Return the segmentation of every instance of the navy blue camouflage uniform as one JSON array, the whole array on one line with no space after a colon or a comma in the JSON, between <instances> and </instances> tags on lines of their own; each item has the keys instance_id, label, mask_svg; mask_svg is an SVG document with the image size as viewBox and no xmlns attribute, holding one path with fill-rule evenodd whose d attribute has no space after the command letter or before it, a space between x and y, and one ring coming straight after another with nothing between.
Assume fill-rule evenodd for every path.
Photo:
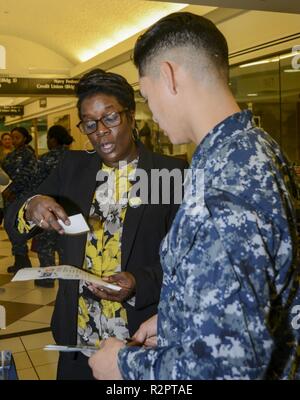
<instances>
[{"instance_id":1,"label":"navy blue camouflage uniform","mask_svg":"<svg viewBox=\"0 0 300 400\"><path fill-rule=\"evenodd\" d=\"M5 198L4 211L5 213L6 208L16 199L29 193L35 188L35 176L37 172L37 161L33 150L32 150L26 145L19 149L16 149L7 155L2 162L2 167L12 181L6 190L10 192L10 196ZM12 241L12 254L25 256L28 252L26 241L23 239L16 241Z\"/></svg>"},{"instance_id":2,"label":"navy blue camouflage uniform","mask_svg":"<svg viewBox=\"0 0 300 400\"><path fill-rule=\"evenodd\" d=\"M54 231L43 231L41 234L37 235L34 239L35 246L34 250L36 250L39 258L40 266L43 267L55 265L55 251L57 251L57 233ZM35 182L36 189L48 176L52 171L58 164L65 154L67 150L66 146L63 145L51 150L40 157L38 161L38 171L36 175Z\"/></svg>"},{"instance_id":3,"label":"navy blue camouflage uniform","mask_svg":"<svg viewBox=\"0 0 300 400\"><path fill-rule=\"evenodd\" d=\"M269 135L252 124L252 115L248 110L228 118L214 128L197 147L192 160L191 171L202 170L204 174L204 202L196 196L185 198L174 220L172 227L162 243L160 253L164 275L158 314L158 346L153 349L126 347L119 351L118 363L123 379L287 379L295 356L296 342L299 338L299 330L293 329L291 307L300 303L296 280L296 270L295 219L293 201L289 188L289 167L278 146ZM192 183L191 189L195 192L197 186Z\"/></svg>"}]
</instances>

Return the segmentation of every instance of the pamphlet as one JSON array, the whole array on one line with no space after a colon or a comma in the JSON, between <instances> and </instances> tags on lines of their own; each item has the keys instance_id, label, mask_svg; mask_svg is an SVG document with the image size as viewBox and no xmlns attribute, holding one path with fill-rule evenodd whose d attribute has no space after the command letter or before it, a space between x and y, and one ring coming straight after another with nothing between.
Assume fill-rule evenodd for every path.
<instances>
[{"instance_id":1,"label":"pamphlet","mask_svg":"<svg viewBox=\"0 0 300 400\"><path fill-rule=\"evenodd\" d=\"M52 266L41 268L23 268L18 271L13 278L12 281L22 281L40 279L56 279L79 280L84 280L88 282L94 283L105 288L117 291L121 290L121 287L104 281L99 277L81 269L72 266L66 265L61 265L59 266Z\"/></svg>"},{"instance_id":2,"label":"pamphlet","mask_svg":"<svg viewBox=\"0 0 300 400\"><path fill-rule=\"evenodd\" d=\"M74 345L76 346L51 345L48 345L44 346L43 350L48 351L53 351L72 352L79 352L85 350L89 351L94 352L100 349L100 347L92 346Z\"/></svg>"},{"instance_id":3,"label":"pamphlet","mask_svg":"<svg viewBox=\"0 0 300 400\"><path fill-rule=\"evenodd\" d=\"M81 344L70 346L72 345L55 345L52 344L44 346L43 350L47 351L51 351L72 352L84 352L84 354L89 354L89 356L93 353L97 351L101 348L101 345L97 346L87 345L79 345ZM128 338L124 340L125 345L127 346L132 346L139 347L143 346L143 343L138 342L131 338Z\"/></svg>"}]
</instances>

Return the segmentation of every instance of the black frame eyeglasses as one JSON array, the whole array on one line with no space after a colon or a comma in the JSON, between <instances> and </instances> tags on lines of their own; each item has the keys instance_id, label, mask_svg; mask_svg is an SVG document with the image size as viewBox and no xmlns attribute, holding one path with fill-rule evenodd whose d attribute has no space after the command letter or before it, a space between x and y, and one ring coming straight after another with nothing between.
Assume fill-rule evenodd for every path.
<instances>
[{"instance_id":1,"label":"black frame eyeglasses","mask_svg":"<svg viewBox=\"0 0 300 400\"><path fill-rule=\"evenodd\" d=\"M128 111L128 108L126 108L120 111L114 111L110 113L106 114L102 117L98 119L94 120L81 121L76 125L80 130L82 134L88 135L93 133L97 131L98 129L98 124L101 120L101 123L107 128L113 128L118 126L121 125L122 121L122 117L121 116L124 112Z\"/></svg>"}]
</instances>

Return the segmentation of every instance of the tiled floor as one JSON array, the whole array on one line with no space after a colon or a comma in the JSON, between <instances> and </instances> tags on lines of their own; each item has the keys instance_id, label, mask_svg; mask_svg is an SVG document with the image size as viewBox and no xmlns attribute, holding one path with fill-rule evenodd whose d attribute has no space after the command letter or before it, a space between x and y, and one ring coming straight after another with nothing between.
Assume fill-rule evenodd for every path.
<instances>
[{"instance_id":1,"label":"tiled floor","mask_svg":"<svg viewBox=\"0 0 300 400\"><path fill-rule=\"evenodd\" d=\"M4 230L0 227L0 289L5 289L0 291L0 304L4 306L6 310L6 317L7 325L6 329L0 330L0 350L11 350L14 358L18 374L19 380L51 380L55 379L58 356L58 352L50 351L44 351L43 348L46 344L53 344L54 342L49 326L57 290L57 281L54 289L36 287L32 281L20 282L11 282L12 275L6 272L7 267L13 264L13 258L11 255L11 245ZM30 252L30 258L34 267L39 265L38 260L35 253Z\"/></svg>"}]
</instances>

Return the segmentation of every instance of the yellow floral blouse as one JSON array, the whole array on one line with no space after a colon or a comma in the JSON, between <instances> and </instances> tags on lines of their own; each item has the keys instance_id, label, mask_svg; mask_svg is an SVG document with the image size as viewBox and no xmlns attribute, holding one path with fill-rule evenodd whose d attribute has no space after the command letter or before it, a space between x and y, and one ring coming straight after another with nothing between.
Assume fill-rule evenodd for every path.
<instances>
[{"instance_id":1,"label":"yellow floral blouse","mask_svg":"<svg viewBox=\"0 0 300 400\"><path fill-rule=\"evenodd\" d=\"M122 166L118 169L109 167L103 164L102 170L99 172L106 174L107 180L100 183L96 190L91 208L89 220L90 232L88 233L84 269L92 273L101 277L109 276L121 270L121 248L122 230L127 208L128 193L131 187L131 181L134 177L138 159ZM104 300L100 300L95 297L87 290L85 281L80 281L79 288L78 323L78 343L86 345L99 345L101 340L113 336L121 340L128 337L127 320L126 311L121 303Z\"/></svg>"},{"instance_id":2,"label":"yellow floral blouse","mask_svg":"<svg viewBox=\"0 0 300 400\"><path fill-rule=\"evenodd\" d=\"M123 163L120 168L112 168L103 164L101 170L97 173L98 184L91 207L88 221L90 228L87 238L84 269L101 277L109 276L121 270L121 248L122 230L125 217L130 190L132 186L131 181L135 180L135 175L138 159L134 159L131 163ZM85 281L79 282L78 325L77 343L87 345L99 345L101 340L110 337L116 337L122 340L128 337L127 320L126 311L121 303L98 299L87 289ZM25 203L18 213L18 229L21 233L30 231L33 227L31 223L27 223L24 218L25 208ZM106 180L101 180L101 176L107 176Z\"/></svg>"}]
</instances>

